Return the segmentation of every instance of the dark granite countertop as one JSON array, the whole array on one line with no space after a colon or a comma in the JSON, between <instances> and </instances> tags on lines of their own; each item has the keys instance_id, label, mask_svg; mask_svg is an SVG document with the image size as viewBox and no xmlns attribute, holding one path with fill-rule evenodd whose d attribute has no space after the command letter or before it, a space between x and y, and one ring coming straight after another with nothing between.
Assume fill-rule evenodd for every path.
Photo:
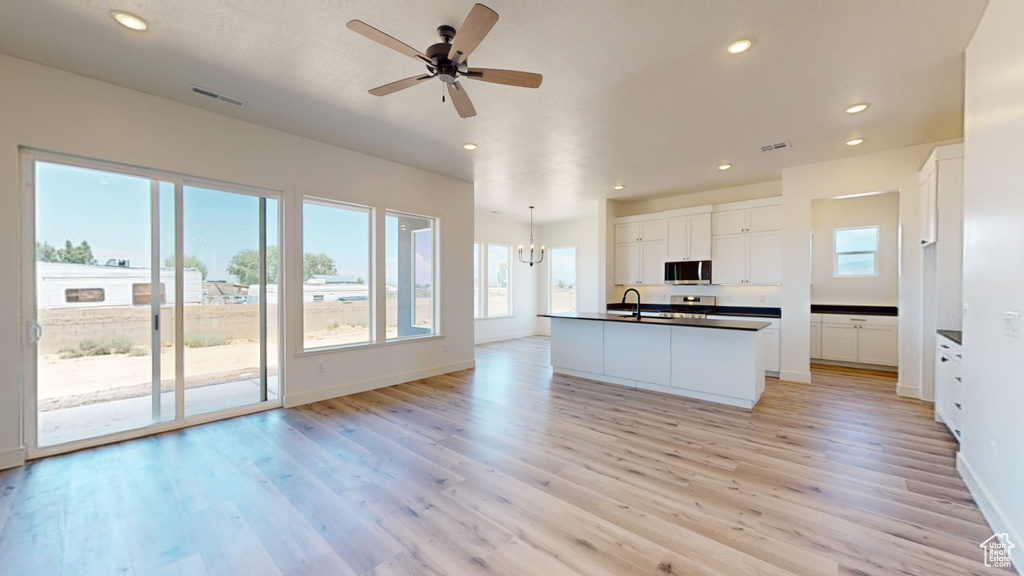
<instances>
[{"instance_id":1,"label":"dark granite countertop","mask_svg":"<svg viewBox=\"0 0 1024 576\"><path fill-rule=\"evenodd\" d=\"M811 304L811 313L830 314L850 314L863 315L886 316L898 316L898 308L893 306L871 306Z\"/></svg>"},{"instance_id":2,"label":"dark granite countertop","mask_svg":"<svg viewBox=\"0 0 1024 576\"><path fill-rule=\"evenodd\" d=\"M765 322L730 320L714 320L690 318L668 318L644 317L640 322L633 317L608 314L575 312L576 313L546 314L538 314L539 317L593 321L616 322L624 322L636 324L644 324L678 326L749 331L759 331L772 325Z\"/></svg>"},{"instance_id":3,"label":"dark granite countertop","mask_svg":"<svg viewBox=\"0 0 1024 576\"><path fill-rule=\"evenodd\" d=\"M943 330L941 329L936 331L941 336L945 337L959 345L962 345L962 331L958 330Z\"/></svg>"},{"instance_id":4,"label":"dark granite countertop","mask_svg":"<svg viewBox=\"0 0 1024 576\"><path fill-rule=\"evenodd\" d=\"M770 307L751 307L717 306L710 309L706 314L713 315L745 317L762 317L781 318L781 309ZM693 307L667 304L641 304L641 311L674 312L693 312ZM635 304L608 303L606 310L624 310L631 311L635 310Z\"/></svg>"}]
</instances>

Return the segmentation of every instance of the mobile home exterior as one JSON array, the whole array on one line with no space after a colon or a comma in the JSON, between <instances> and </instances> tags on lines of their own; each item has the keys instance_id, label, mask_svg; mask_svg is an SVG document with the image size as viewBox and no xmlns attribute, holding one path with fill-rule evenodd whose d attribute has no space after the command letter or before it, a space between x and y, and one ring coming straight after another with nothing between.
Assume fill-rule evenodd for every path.
<instances>
[{"instance_id":1,"label":"mobile home exterior","mask_svg":"<svg viewBox=\"0 0 1024 576\"><path fill-rule=\"evenodd\" d=\"M39 309L74 308L88 308L149 305L151 301L151 269L122 266L111 266L42 262L37 262L37 305ZM202 304L202 275L198 269L186 268L183 272L184 290L184 304ZM161 303L172 304L177 301L175 290L174 273L173 268L161 268L159 272Z\"/></svg>"}]
</instances>

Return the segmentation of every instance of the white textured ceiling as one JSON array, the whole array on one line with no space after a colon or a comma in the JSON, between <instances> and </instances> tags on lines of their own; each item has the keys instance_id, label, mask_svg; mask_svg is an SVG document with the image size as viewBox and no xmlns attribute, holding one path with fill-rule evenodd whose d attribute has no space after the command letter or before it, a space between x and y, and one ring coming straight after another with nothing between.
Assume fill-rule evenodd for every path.
<instances>
[{"instance_id":1,"label":"white textured ceiling","mask_svg":"<svg viewBox=\"0 0 1024 576\"><path fill-rule=\"evenodd\" d=\"M459 26L474 2L467 0L356 0L343 2L216 0L29 1L0 1L0 52L23 58L333 144L474 182L478 208L528 219L527 205L536 204L538 223L566 219L593 209L595 198L642 197L726 187L778 178L783 167L959 136L962 132L963 51L984 9L985 0L843 0L487 1L501 19L470 59L473 67L504 68L543 73L544 83L537 91L464 80L479 116L461 120L450 103L441 104L441 82L433 81L380 99L366 90L425 71L420 64L344 28L348 19L360 19L421 50L438 40L435 29L440 24ZM149 20L152 29L143 35L119 28L107 15L111 8L129 9ZM241 109L190 93L192 83L247 101ZM754 38L754 48L738 57L725 54L723 47L738 38ZM861 100L873 104L866 113L849 117L842 110ZM792 150L764 154L761 145L790 140ZM867 139L858 149L843 145L853 136ZM461 149L465 141L480 145L472 154ZM728 173L716 170L725 161L735 165Z\"/></svg>"}]
</instances>

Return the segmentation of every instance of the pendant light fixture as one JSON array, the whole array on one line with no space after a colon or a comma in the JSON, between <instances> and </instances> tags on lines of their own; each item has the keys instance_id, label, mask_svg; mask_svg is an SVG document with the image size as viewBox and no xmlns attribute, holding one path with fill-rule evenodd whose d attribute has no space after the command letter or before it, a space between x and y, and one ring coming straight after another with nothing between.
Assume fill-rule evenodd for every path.
<instances>
[{"instance_id":1,"label":"pendant light fixture","mask_svg":"<svg viewBox=\"0 0 1024 576\"><path fill-rule=\"evenodd\" d=\"M542 262L544 257L545 248L542 244L540 248L540 254L538 259L534 260L535 254L533 232L533 214L534 206L530 206L531 213L530 222L530 236L529 259L524 259L523 253L524 249L523 245L519 245L518 248L519 258L521 262L529 264L531 267L535 264Z\"/></svg>"}]
</instances>

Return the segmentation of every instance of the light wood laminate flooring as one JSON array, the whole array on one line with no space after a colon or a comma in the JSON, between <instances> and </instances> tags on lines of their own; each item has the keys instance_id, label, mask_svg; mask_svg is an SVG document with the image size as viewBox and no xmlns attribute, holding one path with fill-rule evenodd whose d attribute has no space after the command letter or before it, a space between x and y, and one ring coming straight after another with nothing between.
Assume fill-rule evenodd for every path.
<instances>
[{"instance_id":1,"label":"light wood laminate flooring","mask_svg":"<svg viewBox=\"0 0 1024 576\"><path fill-rule=\"evenodd\" d=\"M0 574L11 575L463 575L805 575L992 575L982 564L978 544L992 533L954 469L955 442L932 418L931 404L898 399L892 375L815 367L810 386L769 380L762 401L751 411L560 376L551 377L548 340L537 337L478 346L477 368L288 410L276 410L38 461L0 474Z\"/></svg>"}]
</instances>

